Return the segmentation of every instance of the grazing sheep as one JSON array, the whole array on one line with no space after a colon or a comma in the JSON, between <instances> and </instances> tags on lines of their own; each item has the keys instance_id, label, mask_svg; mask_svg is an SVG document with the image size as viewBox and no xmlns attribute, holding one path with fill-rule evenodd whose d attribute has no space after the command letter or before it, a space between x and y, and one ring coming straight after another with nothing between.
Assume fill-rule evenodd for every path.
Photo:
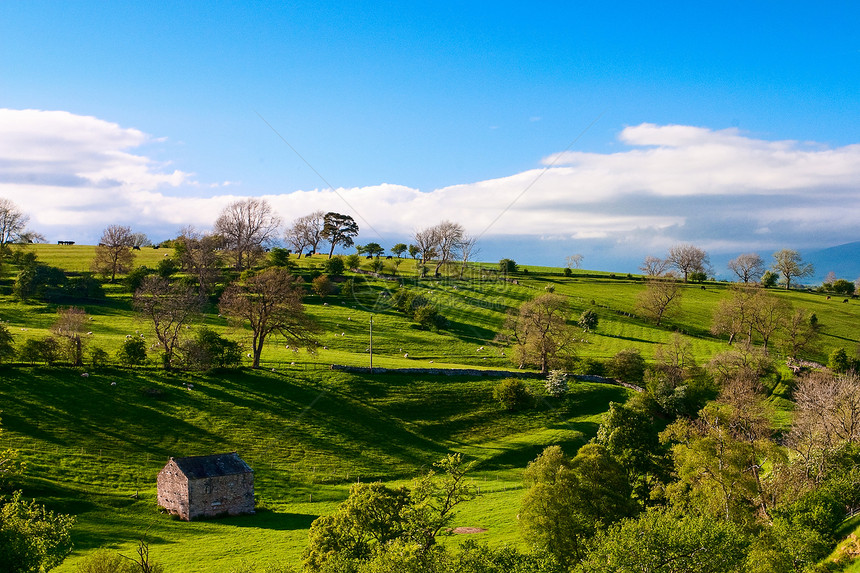
<instances>
[{"instance_id":1,"label":"grazing sheep","mask_svg":"<svg viewBox=\"0 0 860 573\"><path fill-rule=\"evenodd\" d=\"M89 373L85 372L81 374L81 377L87 378L89 375Z\"/></svg>"},{"instance_id":2,"label":"grazing sheep","mask_svg":"<svg viewBox=\"0 0 860 573\"><path fill-rule=\"evenodd\" d=\"M114 381L112 382L111 383L110 385L112 386L112 387L117 385L118 384Z\"/></svg>"},{"instance_id":3,"label":"grazing sheep","mask_svg":"<svg viewBox=\"0 0 860 573\"><path fill-rule=\"evenodd\" d=\"M407 354L406 352L404 355L404 358L408 358L409 356L408 352Z\"/></svg>"},{"instance_id":4,"label":"grazing sheep","mask_svg":"<svg viewBox=\"0 0 860 573\"><path fill-rule=\"evenodd\" d=\"M87 333L88 336L92 336L93 334L93 332L91 331Z\"/></svg>"}]
</instances>

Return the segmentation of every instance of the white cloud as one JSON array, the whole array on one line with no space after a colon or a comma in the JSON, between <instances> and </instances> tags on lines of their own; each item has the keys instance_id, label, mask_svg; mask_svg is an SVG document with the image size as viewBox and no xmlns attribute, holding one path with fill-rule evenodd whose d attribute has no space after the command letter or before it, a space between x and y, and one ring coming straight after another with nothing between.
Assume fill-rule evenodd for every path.
<instances>
[{"instance_id":1,"label":"white cloud","mask_svg":"<svg viewBox=\"0 0 860 573\"><path fill-rule=\"evenodd\" d=\"M543 167L495 179L455 185L427 192L391 183L355 188L302 190L264 197L288 220L320 208L352 214L360 224L363 236L405 234L443 219L461 221L472 234L570 237L640 251L682 241L723 248L755 249L759 245L823 245L856 240L856 222L860 213L860 144L834 148L808 142L764 140L733 129L713 130L704 127L644 124L624 128L617 139L628 148L614 153L563 152L542 159ZM52 237L53 230L91 237L109 223L131 224L135 229L172 233L187 224L208 228L226 204L254 191L238 184L242 173L222 182L201 184L192 175L138 153L139 148L162 141L133 128L62 111L0 110L0 196L10 198L32 215L32 227ZM242 186L243 195L217 193ZM211 197L200 197L200 189L213 189Z\"/></svg>"}]
</instances>

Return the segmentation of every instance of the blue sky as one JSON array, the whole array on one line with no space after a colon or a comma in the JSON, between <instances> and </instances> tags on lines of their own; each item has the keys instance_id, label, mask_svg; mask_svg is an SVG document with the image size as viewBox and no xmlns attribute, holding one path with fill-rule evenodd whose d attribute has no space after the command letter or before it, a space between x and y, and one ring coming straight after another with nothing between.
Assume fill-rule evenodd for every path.
<instances>
[{"instance_id":1,"label":"blue sky","mask_svg":"<svg viewBox=\"0 0 860 573\"><path fill-rule=\"evenodd\" d=\"M106 224L123 222L158 239L174 235L184 223L206 228L225 204L239 196L266 196L288 222L317 208L353 214L363 229L361 240L392 244L444 218L458 220L483 240L482 259L510 256L537 264L563 265L565 254L584 253L586 267L622 270L681 241L699 244L716 255L790 248L811 249L855 241L860 205L860 8L850 2L572 3L345 3L19 2L0 2L0 191L30 213L33 227L52 239L96 240Z\"/></svg>"}]
</instances>

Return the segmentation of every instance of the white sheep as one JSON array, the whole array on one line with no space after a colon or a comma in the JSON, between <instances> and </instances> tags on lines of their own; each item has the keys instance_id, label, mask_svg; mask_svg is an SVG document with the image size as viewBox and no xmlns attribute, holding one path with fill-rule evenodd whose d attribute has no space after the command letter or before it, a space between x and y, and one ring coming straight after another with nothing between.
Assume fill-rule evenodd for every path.
<instances>
[{"instance_id":1,"label":"white sheep","mask_svg":"<svg viewBox=\"0 0 860 573\"><path fill-rule=\"evenodd\" d=\"M87 378L89 375L89 373L85 372L81 374L82 377Z\"/></svg>"},{"instance_id":2,"label":"white sheep","mask_svg":"<svg viewBox=\"0 0 860 573\"><path fill-rule=\"evenodd\" d=\"M408 358L409 356L408 352L407 354L406 352L404 355L404 358Z\"/></svg>"}]
</instances>

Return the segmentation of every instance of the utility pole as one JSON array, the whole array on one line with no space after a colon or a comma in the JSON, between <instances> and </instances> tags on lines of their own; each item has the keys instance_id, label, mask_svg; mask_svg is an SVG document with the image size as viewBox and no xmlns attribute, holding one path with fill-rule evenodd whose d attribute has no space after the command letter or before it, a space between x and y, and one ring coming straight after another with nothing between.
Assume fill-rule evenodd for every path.
<instances>
[{"instance_id":1,"label":"utility pole","mask_svg":"<svg viewBox=\"0 0 860 573\"><path fill-rule=\"evenodd\" d=\"M369 327L370 339L369 347L370 355L370 373L373 374L373 350L372 345L373 341L372 332L373 319L373 315L371 313L370 320L370 329Z\"/></svg>"}]
</instances>

